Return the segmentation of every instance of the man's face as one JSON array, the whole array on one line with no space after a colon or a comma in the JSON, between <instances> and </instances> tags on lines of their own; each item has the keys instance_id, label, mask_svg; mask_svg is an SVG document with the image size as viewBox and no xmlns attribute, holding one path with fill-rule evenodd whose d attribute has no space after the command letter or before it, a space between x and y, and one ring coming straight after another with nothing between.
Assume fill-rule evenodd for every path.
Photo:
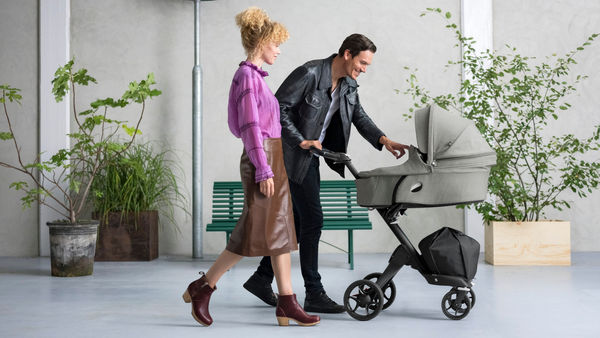
<instances>
[{"instance_id":1,"label":"man's face","mask_svg":"<svg viewBox=\"0 0 600 338\"><path fill-rule=\"evenodd\" d=\"M365 73L367 68L372 62L373 54L370 50L361 51L358 55L356 55L353 59L348 49L344 54L344 68L346 71L346 75L350 77L355 81L360 74L361 73Z\"/></svg>"}]
</instances>

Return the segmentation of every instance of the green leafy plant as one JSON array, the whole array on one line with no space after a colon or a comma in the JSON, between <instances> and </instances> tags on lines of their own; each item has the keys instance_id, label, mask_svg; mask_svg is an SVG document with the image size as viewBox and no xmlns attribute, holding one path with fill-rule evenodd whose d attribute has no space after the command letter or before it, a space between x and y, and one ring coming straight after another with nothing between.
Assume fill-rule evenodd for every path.
<instances>
[{"instance_id":1,"label":"green leafy plant","mask_svg":"<svg viewBox=\"0 0 600 338\"><path fill-rule=\"evenodd\" d=\"M419 84L415 69L407 80L409 86L405 93L411 95L416 102L405 116L409 119L414 108L421 108L433 102L446 109L458 112L463 116L473 120L490 145L497 152L497 165L492 167L487 190L495 198L495 202L485 201L474 206L484 220L525 221L539 220L544 214L544 209L550 207L560 210L564 207L570 208L569 202L557 197L566 190L571 190L580 197L585 197L598 187L600 162L585 160L583 155L590 151L597 151L600 147L600 126L595 126L592 134L586 138L579 138L572 134L557 136L544 131L545 127L564 116L571 106L568 101L576 90L576 84L588 77L579 75L574 80L570 80L570 66L576 64L575 56L597 38L598 34L591 35L583 45L561 57L554 55L541 62L517 53L515 48L508 47L508 54L497 51L476 52L473 38L464 37L455 24L448 21L451 17L450 13L443 14L440 8L429 8L422 15L434 13L444 17L447 22L446 27L453 32L457 41L456 46L462 45L464 52L461 62L448 61L447 67L458 66L472 79L462 79L459 93L433 96Z\"/></svg>"},{"instance_id":2,"label":"green leafy plant","mask_svg":"<svg viewBox=\"0 0 600 338\"><path fill-rule=\"evenodd\" d=\"M130 83L128 88L120 99L98 99L90 104L91 109L78 113L75 104L76 100L75 85L87 86L90 82L97 83L95 79L87 74L87 69L81 69L76 72L72 70L74 63L74 58L64 66L57 69L55 75L52 92L57 102L61 102L71 90L72 110L77 127L76 132L68 134L72 141L72 147L68 149L61 149L48 160L42 162L39 155L30 163L26 163L21 156L21 148L13 131L6 101L20 104L22 98L18 89L7 84L0 86L2 93L0 100L3 106L9 130L0 133L0 138L5 141L13 141L19 163L11 164L4 161L0 153L0 166L16 170L26 175L35 183L35 187L29 187L25 181L14 182L9 187L26 193L22 199L24 208L29 207L35 202L46 205L56 211L72 223L76 222L88 204L88 197L94 177L112 158L125 152L140 132L138 128L144 114L146 100L161 94L158 90L149 88L156 83L152 72L143 81ZM123 121L107 118L108 108L122 108L134 103L141 104L141 111L135 127L129 127ZM111 141L122 127L129 136L128 143L121 144ZM46 202L53 199L58 205L56 208ZM79 170L84 167L89 170Z\"/></svg>"},{"instance_id":3,"label":"green leafy plant","mask_svg":"<svg viewBox=\"0 0 600 338\"><path fill-rule=\"evenodd\" d=\"M122 220L128 212L138 213L144 211L159 210L162 215L168 218L175 227L179 231L174 215L175 209L180 209L190 216L187 208L189 204L187 192L184 187L184 170L180 165L176 153L168 147L167 143L161 144L155 141L142 142L136 141L126 150L115 155L105 154L109 159L108 163L96 173L92 184L90 196L94 211L103 219L108 221L108 212L123 212Z\"/></svg>"}]
</instances>

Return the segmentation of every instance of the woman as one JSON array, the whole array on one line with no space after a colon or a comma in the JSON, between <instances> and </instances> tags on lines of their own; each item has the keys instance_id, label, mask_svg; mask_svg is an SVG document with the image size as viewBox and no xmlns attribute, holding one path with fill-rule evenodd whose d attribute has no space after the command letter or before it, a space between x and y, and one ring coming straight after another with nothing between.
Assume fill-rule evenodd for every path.
<instances>
[{"instance_id":1,"label":"woman","mask_svg":"<svg viewBox=\"0 0 600 338\"><path fill-rule=\"evenodd\" d=\"M270 256L279 292L276 313L279 325L287 326L291 318L303 327L320 323L320 317L306 314L298 303L292 289L290 252L297 249L291 201L289 193L288 180L283 162L281 142L281 126L279 120L279 104L262 77L269 75L260 68L265 63L272 65L280 53L279 45L288 39L289 33L282 24L272 21L264 11L252 6L236 16L236 24L240 27L243 45L248 59L241 63L233 79L229 96L228 121L231 132L243 141L244 149L241 159L240 168L245 200L242 215L233 231L227 246L206 274L199 272L203 276L189 285L183 296L186 303L192 302L192 315L201 325L208 326L213 322L208 310L210 297L216 288L216 284L223 274L235 265L245 256Z\"/></svg>"}]
</instances>

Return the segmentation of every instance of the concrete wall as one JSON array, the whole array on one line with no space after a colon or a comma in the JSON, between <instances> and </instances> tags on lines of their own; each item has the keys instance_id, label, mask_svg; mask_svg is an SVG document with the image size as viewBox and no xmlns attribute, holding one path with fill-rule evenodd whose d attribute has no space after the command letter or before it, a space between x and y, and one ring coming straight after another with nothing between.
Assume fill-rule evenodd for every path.
<instances>
[{"instance_id":1,"label":"concrete wall","mask_svg":"<svg viewBox=\"0 0 600 338\"><path fill-rule=\"evenodd\" d=\"M568 1L570 0L534 1L503 0L494 2L494 48L506 51L505 44L517 48L517 53L538 58L538 62L555 53L561 57L580 46L594 33L600 33L600 2L593 0ZM546 129L547 135L556 135L573 134L580 138L586 138L591 135L595 126L600 124L598 109L600 105L600 57L600 40L596 39L594 43L583 51L578 52L575 58L578 64L570 66L573 75L561 81L573 81L577 74L590 76L577 85L577 91L567 100L573 107L566 111L559 111L559 120L555 123L551 122ZM568 201L572 208L562 212L550 209L546 211L547 218L571 221L571 243L573 251L600 251L600 225L598 210L600 203L600 191L595 191L583 200L570 191L565 191L560 197ZM599 152L593 152L584 157L589 160L598 160L600 156Z\"/></svg>"},{"instance_id":2,"label":"concrete wall","mask_svg":"<svg viewBox=\"0 0 600 338\"><path fill-rule=\"evenodd\" d=\"M365 110L387 135L394 140L408 144L416 144L412 120L406 123L402 115L412 103L411 98L393 91L405 88L405 80L409 74L403 67L407 66L418 68L423 81L430 83L433 90L458 88L458 78L444 72L447 58L458 58L461 51L452 48L453 44L440 44L440 35L429 27L443 24L442 18L418 16L427 7L442 6L455 13L460 13L459 1L430 1L427 5L413 1L383 1L376 3L369 1L305 1L293 8L290 1L263 1L257 4L265 9L273 19L282 22L290 30L290 40L281 46L282 53L274 65L264 67L271 74L266 80L273 92L292 70L309 60L326 57L336 52L345 37L356 32L364 34L374 41L378 50L367 72L359 77L361 103ZM228 132L226 115L227 107L226 95L234 72L244 56L233 18L237 13L256 2L246 1L216 2L204 3L203 32L203 68L205 72L205 84L213 83L221 95L205 95L205 122L223 135L221 148L204 149L207 161L221 157L222 166L204 169L206 176L220 181L238 177L238 161L243 145ZM452 208L434 210L413 210L401 222L409 238L416 241L442 225L463 228L463 212ZM391 252L399 243L377 213L373 211L370 216L374 231L361 231L355 234L355 251L360 252ZM389 153L376 151L353 129L348 152L359 170L399 164ZM346 247L346 234L342 232L324 232L322 239L337 246ZM223 234L207 234L206 250L219 251L224 245ZM340 179L337 175L322 164L322 179ZM321 246L324 252L337 252L327 246ZM228 156L221 156L224 149L228 150Z\"/></svg>"},{"instance_id":3,"label":"concrete wall","mask_svg":"<svg viewBox=\"0 0 600 338\"><path fill-rule=\"evenodd\" d=\"M78 89L77 103L80 111L89 108L89 103L97 98L120 98L128 87L129 82L145 79L148 73L154 72L157 82L156 88L164 92L161 96L147 102L143 121L140 127L143 139L168 141L172 148L179 151L187 180L186 185L191 193L192 176L191 159L192 150L191 117L192 88L191 73L193 65L193 2L185 1L147 0L129 1L98 1L76 0L71 2L71 50L76 59L75 68L86 68L98 83ZM160 234L160 254L191 254L191 218L180 211L175 215L183 234L177 234L169 220L163 219L164 229ZM134 124L139 117L141 106L110 111L109 116ZM206 187L211 185L210 176L205 171ZM210 204L210 190L206 190L206 200ZM210 88L205 91L205 95L213 95ZM204 207L209 216L209 204ZM215 138L214 133L206 135ZM205 156L205 161L213 160ZM77 126L73 120L71 126Z\"/></svg>"},{"instance_id":4,"label":"concrete wall","mask_svg":"<svg viewBox=\"0 0 600 338\"><path fill-rule=\"evenodd\" d=\"M443 6L457 15L460 11L459 1L431 1L426 5L413 1L386 1L376 5L369 1L305 1L301 3L286 1L236 1L202 2L202 64L204 76L204 224L211 222L211 193L214 180L239 180L238 167L243 143L230 134L227 125L227 99L231 79L239 64L245 57L233 16L250 6L257 5L266 10L272 18L285 24L290 32L291 39L281 46L282 54L274 66L264 66L270 73L267 82L273 92L294 68L311 59L327 57L337 51L344 37L357 31L369 36L377 45L379 49L368 72L359 78L362 105L373 119L391 138L407 144L415 142L413 125L401 116L411 104L411 99L394 91L403 88L408 74L402 67L409 66L419 68L422 79L434 89L458 89L458 78L443 71L448 58L457 59L461 53L450 43L441 45L439 31L429 27L443 27L443 19L432 17L419 18L419 14L428 6ZM78 95L82 104L95 97L120 95L129 81L142 78L147 72L153 71L163 95L149 102L142 128L145 136L154 139L168 139L172 146L191 156L191 72L193 64L193 3L188 1L96 1L72 0L72 52L76 57L78 66L87 68L100 82L91 91ZM407 233L417 239L443 224L461 228L463 223L463 211L446 208L435 211L414 211L405 220ZM355 249L360 252L389 252L398 244L378 215L373 213L374 230L361 232L355 237ZM355 130L349 149L358 169L366 169L399 163L388 153L374 151ZM182 234L177 236L167 229L161 233L161 254L191 254L191 220L180 215ZM224 233L206 233L204 237L204 253L219 253L224 247ZM344 247L346 234L342 232L326 232L323 237L328 242ZM182 156L188 187L191 192L191 157ZM338 179L327 167L323 172L323 179Z\"/></svg>"},{"instance_id":5,"label":"concrete wall","mask_svg":"<svg viewBox=\"0 0 600 338\"><path fill-rule=\"evenodd\" d=\"M230 134L227 125L227 97L231 79L240 61L245 58L233 17L248 6L257 5L268 11L272 18L285 24L290 32L290 40L281 46L282 53L275 65L264 67L271 74L266 80L273 92L294 68L311 59L324 58L337 51L341 42L347 35L357 32L365 34L377 44L378 50L367 73L359 77L361 101L366 111L390 138L408 144L416 144L412 121L405 122L402 116L412 104L411 98L393 90L405 91L408 73L403 67L418 68L419 81L435 94L457 92L459 84L458 70L444 68L448 60L459 60L460 53L443 19L434 15L418 16L427 7L440 7L453 13L453 22L459 24L460 1L350 1L275 1L218 0L202 3L202 65L204 76L204 225L211 221L211 190L214 181L239 179L238 166L243 143ZM95 98L120 97L130 81L143 79L148 72L154 72L163 95L149 102L141 128L146 139L168 140L173 148L180 150L188 188L191 192L191 113L191 72L193 65L193 2L182 0L111 0L107 1L71 0L71 49L76 58L76 68L85 67L100 83L78 91L79 111ZM576 8L568 1L526 1L494 1L494 39L496 49L508 42L524 54L541 56L566 52L576 47L591 33L600 31L597 1L579 1ZM23 95L31 99L18 109L23 112L37 111L37 1L1 1L0 29L16 33L2 35L0 82L7 82L24 89ZM0 214L5 215L0 222L0 256L25 256L37 254L37 218L36 208L21 213L17 195L4 187L17 178L1 167ZM573 69L592 76L580 86L579 96L572 99L574 118L562 120L561 125L571 131L590 131L590 125L598 123L598 117L593 113L600 100L595 94L599 89L597 46L580 54L579 65ZM573 224L573 250L600 250L598 224L593 211L600 195L596 193L582 201L566 193L565 198L573 201L573 209L562 213L548 213L551 218L569 219ZM450 208L412 210L400 222L415 244L425 235L445 224L462 230L464 220L463 211ZM373 231L360 231L355 237L355 251L360 252L390 252L398 243L377 213L372 213ZM354 129L348 152L359 170L399 164L389 153L374 151ZM191 254L191 219L181 212L176 216L183 234L176 234L168 221L160 239L160 254ZM31 114L20 128L30 156L35 156L37 115ZM205 254L217 254L224 248L224 233L204 233L204 250ZM322 239L345 248L345 233L325 232ZM112 117L134 121L139 109L114 111ZM323 179L338 179L335 174L323 165ZM7 42L16 38L21 39L12 50L5 48ZM7 144L0 144L0 157L7 153ZM323 251L332 251L325 245Z\"/></svg>"},{"instance_id":6,"label":"concrete wall","mask_svg":"<svg viewBox=\"0 0 600 338\"><path fill-rule=\"evenodd\" d=\"M0 5L0 38L0 84L7 84L22 90L21 94L23 98L21 107L15 103L7 103L14 133L22 149L21 155L25 163L31 163L35 158L38 151L38 51L38 1L34 0L17 1L1 0ZM38 240L37 206L22 211L20 198L24 195L8 187L13 181L24 181L33 186L31 181L24 175L11 169L0 167L0 256L35 256L39 255ZM0 161L18 165L14 142L10 141L0 141ZM8 127L2 106L0 120L0 131L8 133Z\"/></svg>"}]
</instances>

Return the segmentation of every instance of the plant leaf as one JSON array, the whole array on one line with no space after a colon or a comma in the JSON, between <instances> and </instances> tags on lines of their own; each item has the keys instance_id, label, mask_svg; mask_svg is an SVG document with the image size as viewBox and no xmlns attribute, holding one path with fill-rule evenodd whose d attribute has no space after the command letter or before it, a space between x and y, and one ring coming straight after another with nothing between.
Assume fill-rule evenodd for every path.
<instances>
[{"instance_id":1,"label":"plant leaf","mask_svg":"<svg viewBox=\"0 0 600 338\"><path fill-rule=\"evenodd\" d=\"M0 132L0 139L3 140L8 140L13 139L13 134L9 132Z\"/></svg>"}]
</instances>

